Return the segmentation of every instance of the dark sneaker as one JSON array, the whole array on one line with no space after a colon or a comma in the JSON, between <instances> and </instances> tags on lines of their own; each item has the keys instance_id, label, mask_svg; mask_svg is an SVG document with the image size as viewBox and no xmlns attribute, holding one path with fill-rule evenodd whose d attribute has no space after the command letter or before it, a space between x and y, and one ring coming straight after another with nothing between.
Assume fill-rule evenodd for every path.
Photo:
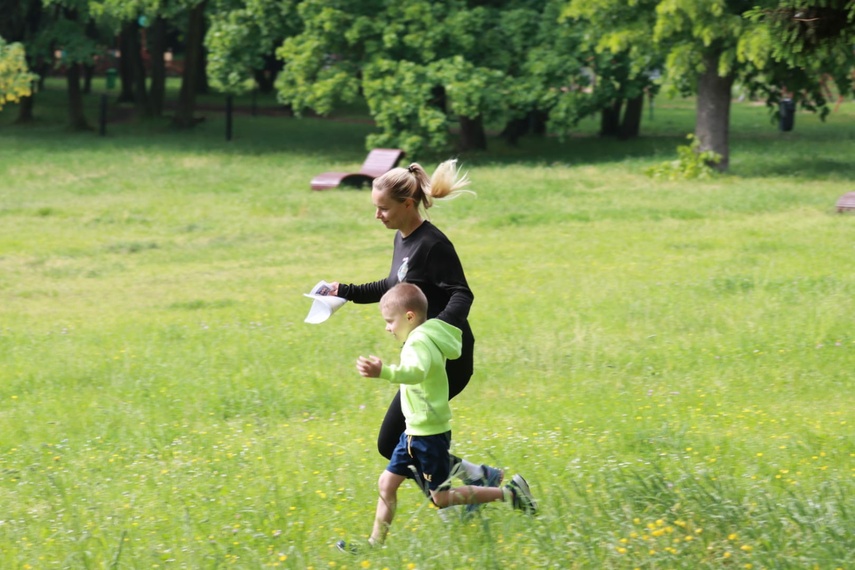
<instances>
[{"instance_id":1,"label":"dark sneaker","mask_svg":"<svg viewBox=\"0 0 855 570\"><path fill-rule=\"evenodd\" d=\"M499 487L503 479L504 472L500 469L483 464L480 466L484 477L477 479L464 481L466 484L474 486L491 487ZM466 514L473 514L483 506L480 504L470 504L466 506Z\"/></svg>"},{"instance_id":2,"label":"dark sneaker","mask_svg":"<svg viewBox=\"0 0 855 570\"><path fill-rule=\"evenodd\" d=\"M357 555L359 552L359 548L355 545L351 543L347 543L347 542L343 540L339 540L336 544L337 549L342 552L353 555Z\"/></svg>"},{"instance_id":3,"label":"dark sneaker","mask_svg":"<svg viewBox=\"0 0 855 570\"><path fill-rule=\"evenodd\" d=\"M481 465L482 469L484 473L483 486L488 487L500 487L503 480L504 474L503 470L485 465Z\"/></svg>"},{"instance_id":4,"label":"dark sneaker","mask_svg":"<svg viewBox=\"0 0 855 570\"><path fill-rule=\"evenodd\" d=\"M525 479L521 475L517 474L512 477L512 481L505 486L512 491L513 499L513 507L526 513L532 515L536 514L537 506L536 502Z\"/></svg>"},{"instance_id":5,"label":"dark sneaker","mask_svg":"<svg viewBox=\"0 0 855 570\"><path fill-rule=\"evenodd\" d=\"M475 486L492 487L496 487L500 486L503 479L504 473L501 469L482 464L481 468L483 475L480 479L470 479L466 478L464 481L465 484Z\"/></svg>"}]
</instances>

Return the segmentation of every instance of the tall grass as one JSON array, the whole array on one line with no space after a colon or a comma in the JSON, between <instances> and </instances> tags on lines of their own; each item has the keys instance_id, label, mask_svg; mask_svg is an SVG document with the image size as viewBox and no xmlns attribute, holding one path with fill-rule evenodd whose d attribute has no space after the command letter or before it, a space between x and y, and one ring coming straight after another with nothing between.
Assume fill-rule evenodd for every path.
<instances>
[{"instance_id":1,"label":"tall grass","mask_svg":"<svg viewBox=\"0 0 855 570\"><path fill-rule=\"evenodd\" d=\"M476 296L471 318L477 339L475 378L453 405L455 449L463 455L525 474L539 499L541 515L530 519L497 503L471 519L446 522L408 485L387 548L352 558L334 550L334 541L368 534L383 462L374 449L374 436L394 387L357 377L353 365L357 354L397 355L375 306L348 305L322 326L305 325L306 292L319 278L363 282L387 273L392 236L375 221L365 191L310 192L307 183L319 171L359 167L370 124L240 115L233 142L223 140L222 116L213 112L195 133L172 132L164 123L110 123L107 137L66 133L45 108L36 127L11 126L12 107L0 117L0 568L847 568L855 566L853 394L853 217L834 212L834 202L855 181L855 107L848 101L824 123L800 113L793 133L779 133L761 106L735 103L730 174L707 181L659 182L642 175L646 166L670 159L692 125L691 101L659 101L640 141L622 143L596 138L593 120L567 140L525 140L516 148L491 139L491 152L461 155L478 194L431 209L432 219L453 238Z\"/></svg>"}]
</instances>

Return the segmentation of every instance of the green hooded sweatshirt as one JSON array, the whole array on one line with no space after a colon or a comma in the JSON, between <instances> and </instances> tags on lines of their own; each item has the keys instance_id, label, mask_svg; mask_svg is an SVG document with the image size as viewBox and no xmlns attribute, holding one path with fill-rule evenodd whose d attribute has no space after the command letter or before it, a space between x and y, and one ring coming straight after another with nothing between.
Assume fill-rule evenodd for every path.
<instances>
[{"instance_id":1,"label":"green hooded sweatshirt","mask_svg":"<svg viewBox=\"0 0 855 570\"><path fill-rule=\"evenodd\" d=\"M462 350L462 334L461 330L438 319L429 319L410 333L401 351L400 365L383 365L379 377L400 385L402 411L406 421L406 434L411 435L422 436L443 434L451 429L451 413L449 402L448 380L445 368L446 360L459 358Z\"/></svg>"}]
</instances>

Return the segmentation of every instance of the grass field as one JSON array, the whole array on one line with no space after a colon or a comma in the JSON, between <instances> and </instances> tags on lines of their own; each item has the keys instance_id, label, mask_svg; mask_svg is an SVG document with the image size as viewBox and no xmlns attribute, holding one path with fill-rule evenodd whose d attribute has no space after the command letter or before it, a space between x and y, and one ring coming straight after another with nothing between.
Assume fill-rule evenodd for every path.
<instances>
[{"instance_id":1,"label":"grass field","mask_svg":"<svg viewBox=\"0 0 855 570\"><path fill-rule=\"evenodd\" d=\"M490 151L460 156L478 194L431 209L431 218L455 243L476 298L470 318L476 335L476 373L468 389L452 402L457 453L525 474L540 502L540 515L532 519L495 503L472 519L444 522L410 485L402 490L399 511L386 548L353 557L336 552L334 541L368 536L382 462L373 440L394 387L358 377L353 364L359 354L398 355L375 306L348 305L322 326L302 323L310 303L302 295L320 279L362 283L387 274L393 236L376 221L366 191L309 192L308 180L321 171L358 168L370 126L362 122L239 115L233 141L225 142L223 116L212 112L194 133L171 132L164 123L112 122L105 137L65 132L59 114L37 106L41 119L34 127L13 126L13 106L0 116L0 568L479 568L734 568L855 568L855 327L855 216L835 213L835 200L855 185L855 102L846 102L824 122L800 112L793 132L779 133L761 105L734 102L730 174L703 181L655 181L643 169L670 159L693 126L692 102L660 100L645 121L641 140L620 143L597 138L592 120L566 141L523 139L517 148L492 139Z\"/></svg>"}]
</instances>

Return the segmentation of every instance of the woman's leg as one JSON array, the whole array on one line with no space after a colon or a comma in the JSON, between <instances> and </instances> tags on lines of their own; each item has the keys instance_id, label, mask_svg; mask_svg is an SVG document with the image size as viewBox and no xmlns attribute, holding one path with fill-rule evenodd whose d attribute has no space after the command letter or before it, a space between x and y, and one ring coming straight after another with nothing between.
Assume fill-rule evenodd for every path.
<instances>
[{"instance_id":1,"label":"woman's leg","mask_svg":"<svg viewBox=\"0 0 855 570\"><path fill-rule=\"evenodd\" d=\"M468 384L474 371L474 339L471 334L468 335L464 334L461 358L454 360L448 360L446 363L446 372L448 377L449 387L449 398L450 400L463 391Z\"/></svg>"},{"instance_id":2,"label":"woman's leg","mask_svg":"<svg viewBox=\"0 0 855 570\"><path fill-rule=\"evenodd\" d=\"M391 459L394 450L406 426L405 421L401 407L400 396L400 391L398 391L390 404L382 423L378 434L377 445L378 450L381 455L388 460Z\"/></svg>"},{"instance_id":3,"label":"woman's leg","mask_svg":"<svg viewBox=\"0 0 855 570\"><path fill-rule=\"evenodd\" d=\"M446 370L449 386L449 401L457 395L467 386L474 370L474 339L471 333L467 334L464 331L462 351L460 358L446 361ZM460 469L461 459L451 453L452 469L452 474Z\"/></svg>"},{"instance_id":4,"label":"woman's leg","mask_svg":"<svg viewBox=\"0 0 855 570\"><path fill-rule=\"evenodd\" d=\"M448 360L446 364L446 370L449 382L449 399L462 392L469 382L474 371L474 337L464 331L462 352L461 357L455 360ZM452 473L469 485L484 486L497 486L501 484L503 477L503 472L499 469L484 465L477 465L451 454L452 468Z\"/></svg>"}]
</instances>

